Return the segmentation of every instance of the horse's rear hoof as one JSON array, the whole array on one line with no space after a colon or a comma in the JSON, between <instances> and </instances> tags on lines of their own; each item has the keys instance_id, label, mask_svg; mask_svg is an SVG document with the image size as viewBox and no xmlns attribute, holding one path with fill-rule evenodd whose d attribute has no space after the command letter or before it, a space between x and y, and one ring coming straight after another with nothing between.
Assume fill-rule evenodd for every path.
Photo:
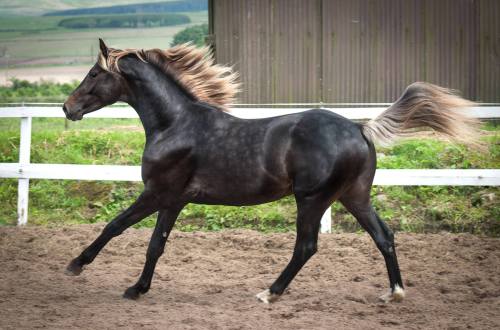
<instances>
[{"instance_id":1,"label":"horse's rear hoof","mask_svg":"<svg viewBox=\"0 0 500 330\"><path fill-rule=\"evenodd\" d=\"M256 295L257 299L262 302L268 304L273 302L277 300L280 296L281 295L271 293L269 289L266 290Z\"/></svg>"},{"instance_id":2,"label":"horse's rear hoof","mask_svg":"<svg viewBox=\"0 0 500 330\"><path fill-rule=\"evenodd\" d=\"M123 298L133 300L138 300L141 294L137 288L133 286L131 287L130 287L124 292L123 297Z\"/></svg>"},{"instance_id":3,"label":"horse's rear hoof","mask_svg":"<svg viewBox=\"0 0 500 330\"><path fill-rule=\"evenodd\" d=\"M71 276L76 276L80 275L83 270L83 266L81 265L80 264L77 259L73 259L67 267L65 271L65 274Z\"/></svg>"},{"instance_id":4,"label":"horse's rear hoof","mask_svg":"<svg viewBox=\"0 0 500 330\"><path fill-rule=\"evenodd\" d=\"M386 303L393 302L400 302L404 299L405 295L405 292L403 288L402 288L398 285L396 285L394 289L385 294L378 298L382 301Z\"/></svg>"}]
</instances>

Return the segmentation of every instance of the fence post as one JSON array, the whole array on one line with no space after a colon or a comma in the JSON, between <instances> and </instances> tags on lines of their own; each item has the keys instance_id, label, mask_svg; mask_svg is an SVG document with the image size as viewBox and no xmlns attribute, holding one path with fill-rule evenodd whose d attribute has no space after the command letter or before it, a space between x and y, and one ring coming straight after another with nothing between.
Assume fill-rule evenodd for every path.
<instances>
[{"instance_id":1,"label":"fence post","mask_svg":"<svg viewBox=\"0 0 500 330\"><path fill-rule=\"evenodd\" d=\"M23 171L23 166L29 164L30 162L31 133L32 119L31 117L22 117L20 127L20 137L19 160L19 172L22 173ZM29 178L21 178L18 182L18 216L17 225L23 225L27 224L28 216L29 181Z\"/></svg>"},{"instance_id":2,"label":"fence post","mask_svg":"<svg viewBox=\"0 0 500 330\"><path fill-rule=\"evenodd\" d=\"M328 207L328 208L323 215L321 219L321 223L320 232L323 233L331 233L331 227L332 223L331 216L331 207Z\"/></svg>"}]
</instances>

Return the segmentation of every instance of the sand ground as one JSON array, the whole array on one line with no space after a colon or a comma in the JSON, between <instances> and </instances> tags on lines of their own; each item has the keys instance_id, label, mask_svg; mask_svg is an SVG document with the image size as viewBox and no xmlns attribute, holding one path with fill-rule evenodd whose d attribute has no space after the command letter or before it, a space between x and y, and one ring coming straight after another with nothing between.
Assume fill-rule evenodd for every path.
<instances>
[{"instance_id":1,"label":"sand ground","mask_svg":"<svg viewBox=\"0 0 500 330\"><path fill-rule=\"evenodd\" d=\"M159 262L150 292L137 301L124 300L121 296L124 290L135 282L142 269L151 229L131 229L113 240L78 278L64 275L65 265L97 236L104 225L79 225L59 228L29 226L25 228L0 227L0 329L28 329L39 328L62 329L110 329L115 328L142 329L500 329L500 239L483 238L467 234L400 234L396 235L399 257L407 294L406 300L400 303L383 304L376 298L386 291L387 277L382 258L367 234L326 234L320 236L319 251L293 281L288 292L278 301L271 305L261 304L253 296L267 287L279 274L290 258L295 234L264 234L249 230L226 231L215 233L191 233L173 232L167 245L167 251Z\"/></svg>"}]
</instances>

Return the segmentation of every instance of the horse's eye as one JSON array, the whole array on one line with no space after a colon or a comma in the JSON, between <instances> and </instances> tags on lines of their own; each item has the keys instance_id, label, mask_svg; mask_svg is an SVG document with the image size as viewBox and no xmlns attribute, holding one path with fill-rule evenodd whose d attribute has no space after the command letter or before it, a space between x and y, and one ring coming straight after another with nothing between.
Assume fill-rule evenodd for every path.
<instances>
[{"instance_id":1,"label":"horse's eye","mask_svg":"<svg viewBox=\"0 0 500 330\"><path fill-rule=\"evenodd\" d=\"M97 72L91 72L89 73L90 77L95 78L97 76Z\"/></svg>"}]
</instances>

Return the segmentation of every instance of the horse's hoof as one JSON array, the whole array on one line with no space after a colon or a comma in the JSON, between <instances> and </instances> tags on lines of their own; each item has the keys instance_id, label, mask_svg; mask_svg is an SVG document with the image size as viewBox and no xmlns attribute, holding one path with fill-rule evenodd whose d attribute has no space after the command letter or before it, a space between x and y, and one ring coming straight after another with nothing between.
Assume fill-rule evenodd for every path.
<instances>
[{"instance_id":1,"label":"horse's hoof","mask_svg":"<svg viewBox=\"0 0 500 330\"><path fill-rule=\"evenodd\" d=\"M266 290L256 295L257 299L262 302L266 304L272 303L273 302L277 300L280 296L280 295L272 293L271 293L269 289Z\"/></svg>"},{"instance_id":2,"label":"horse's hoof","mask_svg":"<svg viewBox=\"0 0 500 330\"><path fill-rule=\"evenodd\" d=\"M404 289L399 286L400 285L395 285L395 286L394 290L391 290L387 293L379 297L380 300L386 303L393 302L400 302L404 299L405 295Z\"/></svg>"},{"instance_id":3,"label":"horse's hoof","mask_svg":"<svg viewBox=\"0 0 500 330\"><path fill-rule=\"evenodd\" d=\"M67 267L65 271L65 274L71 276L76 276L80 275L83 270L83 266L81 265L80 264L77 259L73 259Z\"/></svg>"},{"instance_id":4,"label":"horse's hoof","mask_svg":"<svg viewBox=\"0 0 500 330\"><path fill-rule=\"evenodd\" d=\"M138 300L141 294L139 290L134 286L131 286L133 287L129 287L125 292L124 291L123 298L133 300Z\"/></svg>"}]
</instances>

